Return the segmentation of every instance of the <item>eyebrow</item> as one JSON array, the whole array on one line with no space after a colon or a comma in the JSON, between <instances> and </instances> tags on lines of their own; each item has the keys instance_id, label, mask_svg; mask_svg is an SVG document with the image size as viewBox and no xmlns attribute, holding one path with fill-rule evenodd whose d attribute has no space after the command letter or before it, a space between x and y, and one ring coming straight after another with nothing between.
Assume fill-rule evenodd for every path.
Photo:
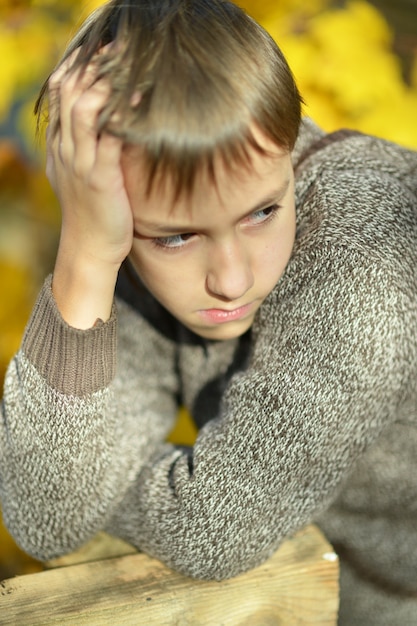
<instances>
[{"instance_id":1,"label":"eyebrow","mask_svg":"<svg viewBox=\"0 0 417 626\"><path fill-rule=\"evenodd\" d=\"M240 220L252 214L280 201L286 195L290 183L290 179L287 179L282 186L268 194L268 195L255 206L243 214L239 219ZM145 221L141 221L141 226L153 231L162 233L181 234L190 231L190 225L169 225L143 220Z\"/></svg>"}]
</instances>

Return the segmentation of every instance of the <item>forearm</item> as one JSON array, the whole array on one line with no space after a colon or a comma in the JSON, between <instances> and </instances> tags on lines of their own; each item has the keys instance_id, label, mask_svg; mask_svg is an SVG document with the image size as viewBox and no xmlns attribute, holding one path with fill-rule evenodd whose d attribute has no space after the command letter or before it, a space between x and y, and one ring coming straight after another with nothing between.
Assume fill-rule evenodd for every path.
<instances>
[{"instance_id":1,"label":"forearm","mask_svg":"<svg viewBox=\"0 0 417 626\"><path fill-rule=\"evenodd\" d=\"M113 454L114 438L108 410L111 397L110 390L103 390L82 399L66 396L50 388L21 352L9 367L3 402L1 433L1 503L5 523L18 544L27 552L37 558L43 560L75 549L101 528L115 494L120 488L117 468L109 473L107 465Z\"/></svg>"},{"instance_id":2,"label":"forearm","mask_svg":"<svg viewBox=\"0 0 417 626\"><path fill-rule=\"evenodd\" d=\"M98 119L109 94L109 86L105 80L91 80L97 69L93 61L85 73L76 71L67 73L77 54L75 52L49 79L51 128L47 134L47 174L61 206L62 218L61 234L53 280L53 291L57 306L65 321L74 328L85 329L91 328L97 320L107 321L110 317L118 270L131 249L133 236L133 216L125 188L121 159L123 143L120 139L99 130ZM59 118L59 126L54 124Z\"/></svg>"},{"instance_id":3,"label":"forearm","mask_svg":"<svg viewBox=\"0 0 417 626\"><path fill-rule=\"evenodd\" d=\"M116 320L113 313L110 321L89 331L82 331L69 327L61 318L53 300L48 278L43 288L27 327L21 349L11 363L6 376L0 423L0 469L1 499L4 518L16 540L26 550L41 559L73 549L100 527L115 494L119 492L121 478L115 463L110 461L115 455L115 415L111 384L115 374Z\"/></svg>"},{"instance_id":4,"label":"forearm","mask_svg":"<svg viewBox=\"0 0 417 626\"><path fill-rule=\"evenodd\" d=\"M122 323L118 325L115 306L109 321L86 331L70 327L61 317L53 299L49 278L43 288L28 325L21 350L12 362L7 375L0 417L0 495L5 521L16 540L25 550L40 559L47 559L74 549L103 527L133 478L170 431L176 412L177 381L173 367L173 347L130 308L119 302L118 311ZM116 373L116 326L121 327L118 340L121 345Z\"/></svg>"}]
</instances>

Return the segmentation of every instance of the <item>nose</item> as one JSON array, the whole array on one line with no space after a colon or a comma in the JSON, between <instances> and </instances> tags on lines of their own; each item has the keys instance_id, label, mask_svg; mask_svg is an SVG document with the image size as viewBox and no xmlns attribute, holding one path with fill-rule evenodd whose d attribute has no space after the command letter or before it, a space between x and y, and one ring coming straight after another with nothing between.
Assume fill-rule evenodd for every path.
<instances>
[{"instance_id":1,"label":"nose","mask_svg":"<svg viewBox=\"0 0 417 626\"><path fill-rule=\"evenodd\" d=\"M209 260L206 278L206 286L209 293L224 300L231 301L240 299L254 284L254 278L248 252L244 247L241 241L236 237L231 241L221 242L213 246L209 253Z\"/></svg>"}]
</instances>

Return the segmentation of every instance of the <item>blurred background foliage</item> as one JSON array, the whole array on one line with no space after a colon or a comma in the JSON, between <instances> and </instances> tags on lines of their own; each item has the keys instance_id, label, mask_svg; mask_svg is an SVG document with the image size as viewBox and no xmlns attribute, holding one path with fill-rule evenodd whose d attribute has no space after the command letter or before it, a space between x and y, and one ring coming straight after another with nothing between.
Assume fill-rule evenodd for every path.
<instances>
[{"instance_id":1,"label":"blurred background foliage","mask_svg":"<svg viewBox=\"0 0 417 626\"><path fill-rule=\"evenodd\" d=\"M240 4L269 30L288 58L306 102L305 113L313 118L326 130L348 127L375 134L417 149L417 13L416 0L308 0L240 0ZM75 28L103 0L0 0L0 275L3 294L0 307L0 385L10 358L17 349L37 291L44 276L52 269L59 228L59 210L45 177L43 147L35 142L33 104L40 86L55 64ZM0 578L38 570L41 566L19 550L0 521ZM195 433L182 414L175 436L191 441Z\"/></svg>"}]
</instances>

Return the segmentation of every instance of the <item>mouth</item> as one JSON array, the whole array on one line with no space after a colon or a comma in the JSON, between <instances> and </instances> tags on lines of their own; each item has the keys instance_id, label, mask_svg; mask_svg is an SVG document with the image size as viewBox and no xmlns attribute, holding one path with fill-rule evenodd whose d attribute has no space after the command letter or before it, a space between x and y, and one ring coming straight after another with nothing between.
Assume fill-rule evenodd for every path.
<instances>
[{"instance_id":1,"label":"mouth","mask_svg":"<svg viewBox=\"0 0 417 626\"><path fill-rule=\"evenodd\" d=\"M212 309L204 309L199 311L200 316L204 318L205 320L215 324L220 324L239 320L246 317L252 310L253 305L252 303L242 306L232 310L214 308Z\"/></svg>"}]
</instances>

